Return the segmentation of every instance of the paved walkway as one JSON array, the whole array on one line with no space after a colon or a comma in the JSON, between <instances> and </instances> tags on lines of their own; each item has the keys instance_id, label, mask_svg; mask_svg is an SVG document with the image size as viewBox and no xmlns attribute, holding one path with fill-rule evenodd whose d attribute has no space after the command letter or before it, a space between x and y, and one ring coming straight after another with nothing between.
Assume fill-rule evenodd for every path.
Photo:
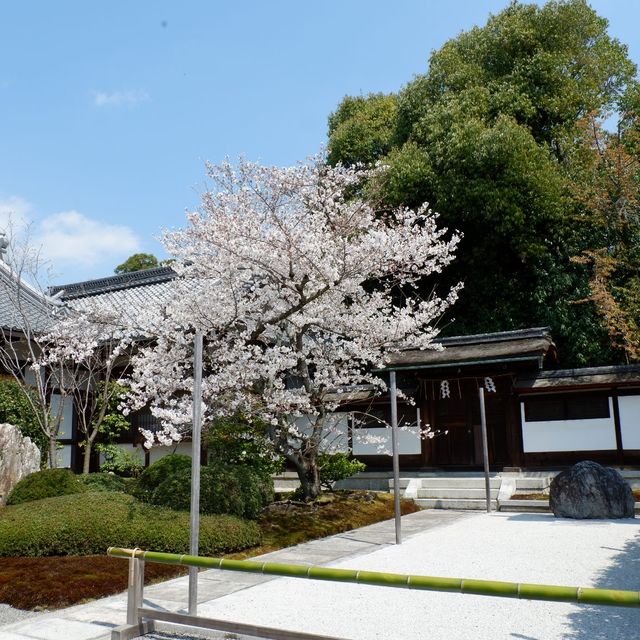
<instances>
[{"instance_id":1,"label":"paved walkway","mask_svg":"<svg viewBox=\"0 0 640 640\"><path fill-rule=\"evenodd\" d=\"M19 622L0 627L0 640L108 640L112 628L124 624L126 617L126 592L125 593L26 619ZM266 561L319 565L351 560L395 545L394 520L390 520L351 531L260 556ZM198 603L202 609L215 604L216 600L264 583L283 578L214 570L199 573ZM185 611L188 591L188 577L182 577L144 588L144 606L170 611ZM422 511L402 518L403 541L407 541L419 534L470 518L477 514L449 511ZM229 636L199 632L204 636L221 638ZM168 638L173 636L161 634L156 637Z\"/></svg>"}]
</instances>

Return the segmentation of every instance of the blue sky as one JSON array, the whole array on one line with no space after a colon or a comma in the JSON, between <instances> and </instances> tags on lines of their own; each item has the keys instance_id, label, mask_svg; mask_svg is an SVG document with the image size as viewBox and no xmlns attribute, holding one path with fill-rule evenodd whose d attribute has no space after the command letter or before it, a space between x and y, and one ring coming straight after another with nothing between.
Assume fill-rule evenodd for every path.
<instances>
[{"instance_id":1,"label":"blue sky","mask_svg":"<svg viewBox=\"0 0 640 640\"><path fill-rule=\"evenodd\" d=\"M281 0L232 2L92 1L5 0L0 7L0 224L10 211L15 222L30 221L32 238L52 264L56 284L110 275L116 265L137 250L164 255L157 239L163 228L183 227L185 210L195 208L206 185L204 163L242 155L268 163L289 165L316 153L325 142L327 117L344 95L395 91L427 67L428 54L446 41L504 8L508 0L341 0L307 1ZM599 0L591 5L610 22L610 33L628 45L632 59L640 63L637 26L640 22L640 5L633 0Z\"/></svg>"}]
</instances>

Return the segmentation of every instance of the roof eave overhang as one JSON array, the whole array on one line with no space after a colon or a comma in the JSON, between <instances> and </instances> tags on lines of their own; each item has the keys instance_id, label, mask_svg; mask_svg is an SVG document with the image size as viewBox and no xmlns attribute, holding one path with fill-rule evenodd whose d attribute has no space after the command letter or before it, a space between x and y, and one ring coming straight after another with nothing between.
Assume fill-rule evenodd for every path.
<instances>
[{"instance_id":1,"label":"roof eave overhang","mask_svg":"<svg viewBox=\"0 0 640 640\"><path fill-rule=\"evenodd\" d=\"M526 356L486 359L468 360L418 364L398 365L393 365L386 367L374 369L373 373L387 373L393 371L398 371L431 370L435 369L490 365L532 362L536 363L539 368L543 367L544 355L530 355Z\"/></svg>"}]
</instances>

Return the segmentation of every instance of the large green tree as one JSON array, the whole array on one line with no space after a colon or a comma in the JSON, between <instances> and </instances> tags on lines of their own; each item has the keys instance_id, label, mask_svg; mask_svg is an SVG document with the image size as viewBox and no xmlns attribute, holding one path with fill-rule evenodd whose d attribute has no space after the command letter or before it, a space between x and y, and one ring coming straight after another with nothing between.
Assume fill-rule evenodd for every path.
<instances>
[{"instance_id":1,"label":"large green tree","mask_svg":"<svg viewBox=\"0 0 640 640\"><path fill-rule=\"evenodd\" d=\"M448 271L443 287L461 278L466 284L446 333L466 333L503 330L543 324L552 326L564 364L587 364L616 359L605 328L592 304L573 304L589 295L589 268L570 260L590 245L586 228L576 224L577 205L572 181L576 175L571 166L579 139L579 123L590 114L599 119L618 108L621 97L634 80L635 70L624 45L607 35L607 22L582 1L551 2L543 6L514 3L486 23L460 35L432 54L427 72L414 78L397 95L345 98L330 118L328 156L331 163L344 163L384 161L390 168L374 192L389 206L413 206L426 200L442 215L441 223L464 232L456 266Z\"/></svg>"}]
</instances>

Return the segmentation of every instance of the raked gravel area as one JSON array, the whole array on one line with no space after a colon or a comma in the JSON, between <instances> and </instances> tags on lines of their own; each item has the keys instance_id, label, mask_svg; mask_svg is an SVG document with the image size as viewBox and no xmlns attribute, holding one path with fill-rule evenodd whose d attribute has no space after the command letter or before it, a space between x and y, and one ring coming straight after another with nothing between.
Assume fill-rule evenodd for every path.
<instances>
[{"instance_id":1,"label":"raked gravel area","mask_svg":"<svg viewBox=\"0 0 640 640\"><path fill-rule=\"evenodd\" d=\"M640 638L640 610L421 591L281 578L211 570L200 574L198 615L356 640L503 640L632 640ZM317 564L365 570L549 584L640 590L640 520L584 521L556 519L550 514L422 512L403 517L406 538L401 546L393 545L393 520L262 556L265 560ZM0 621L0 640L101 640L109 637L108 629L123 622L127 599L123 594L8 625ZM145 605L175 610L185 607L187 578L179 578L145 589ZM159 633L147 638L167 640L175 636Z\"/></svg>"},{"instance_id":2,"label":"raked gravel area","mask_svg":"<svg viewBox=\"0 0 640 640\"><path fill-rule=\"evenodd\" d=\"M199 615L300 630L358 640L479 639L549 640L559 638L593 640L632 640L640 637L640 610L508 599L450 593L420 592L379 587L289 579L281 579L201 605ZM536 583L640 590L640 523L635 520L603 521L579 521L556 519L551 514L478 514L417 535L398 547L386 547L367 555L341 561L332 566L365 570Z\"/></svg>"}]
</instances>

